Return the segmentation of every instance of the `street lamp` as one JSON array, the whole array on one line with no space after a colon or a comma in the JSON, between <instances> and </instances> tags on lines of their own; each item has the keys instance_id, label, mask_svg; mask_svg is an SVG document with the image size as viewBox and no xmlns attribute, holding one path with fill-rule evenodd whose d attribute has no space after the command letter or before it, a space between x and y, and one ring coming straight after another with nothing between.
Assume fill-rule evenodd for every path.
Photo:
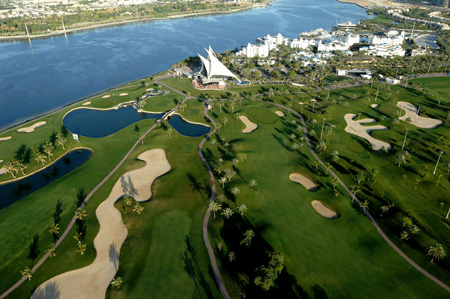
<instances>
[{"instance_id":1,"label":"street lamp","mask_svg":"<svg viewBox=\"0 0 450 299\"><path fill-rule=\"evenodd\" d=\"M410 129L406 128L406 132L402 147L403 150L405 145L405 144L408 132L408 130Z\"/></svg>"},{"instance_id":2,"label":"street lamp","mask_svg":"<svg viewBox=\"0 0 450 299\"><path fill-rule=\"evenodd\" d=\"M439 155L435 168L433 172L434 175L436 171L437 170L438 164L442 154L443 154L443 151L439 151Z\"/></svg>"}]
</instances>

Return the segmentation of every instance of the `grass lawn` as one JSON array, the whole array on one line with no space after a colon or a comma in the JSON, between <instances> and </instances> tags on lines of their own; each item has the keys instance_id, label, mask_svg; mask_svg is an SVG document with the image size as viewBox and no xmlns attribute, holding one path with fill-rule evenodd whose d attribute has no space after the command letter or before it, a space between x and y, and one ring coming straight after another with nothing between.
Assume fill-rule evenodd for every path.
<instances>
[{"instance_id":1,"label":"grass lawn","mask_svg":"<svg viewBox=\"0 0 450 299\"><path fill-rule=\"evenodd\" d=\"M268 242L274 251L284 253L286 272L295 278L292 289L302 289L312 297L322 292L331 297L359 297L398 296L402 298L413 297L420 298L424 296L438 298L447 294L444 290L415 270L394 252L381 238L367 219L359 210L352 207L348 196L334 197L329 178L324 174L323 169L316 173L312 157L306 147L297 154L287 149L293 143L289 139L289 135L295 132L296 125L289 124L293 118L290 114L283 120L278 118L274 113L277 109L261 103L248 104L235 110L241 114L249 116L251 120L259 125L258 129L250 134L242 134L243 124L232 120L217 134L232 145L232 151L228 152L223 147L209 144L205 152L209 154L212 166L221 156L225 160L224 164L230 169L230 159L245 153L246 159L238 164L239 174L232 179L225 191L219 190L217 194L228 194L229 199L233 198L229 190L237 186L240 190L235 204L230 200L223 201L236 209L235 205L244 203L248 208L247 218L254 230ZM236 270L227 259L226 254L232 250L238 252L240 244L226 244L225 240L233 239L226 234L224 222L231 221L219 217L211 221L210 234L213 244L225 244L221 251L215 250L220 261L228 290L235 296L246 293L252 298L253 291L250 283L255 277L255 272L244 273L229 271L230 268ZM311 178L322 187L318 191L309 192L301 186L290 181L287 176L293 172L299 172ZM336 220L329 220L318 215L311 206L311 200L320 200L337 212L341 217ZM253 192L247 185L250 179L256 179L258 184ZM216 110L218 123L226 115ZM246 263L237 257L235 263ZM243 236L235 236L239 241Z\"/></svg>"},{"instance_id":2,"label":"grass lawn","mask_svg":"<svg viewBox=\"0 0 450 299\"><path fill-rule=\"evenodd\" d=\"M444 298L448 293L414 269L385 242L359 208L351 204L351 199L339 186L340 196L334 197L331 178L321 166L317 168L307 146L292 152L291 145L295 142L300 143L299 120L285 110L285 118L278 117L274 112L281 109L259 101L237 100L233 112L230 103L224 103L221 112L216 102L212 116L222 126L211 142L205 143L204 154L212 167L217 168L221 157L225 168L233 169L231 159L240 158L235 174L223 189L216 180L217 195L224 207L230 207L236 212L229 220L220 215L210 218L209 227L210 238L226 287L232 297L285 298L301 294L313 297L355 297ZM263 97L286 105L292 98L293 109L303 113L308 120L316 119L317 124L308 121L308 130L320 135L322 120L334 126L332 130L324 129L327 149L320 154L348 186L357 184L354 177L360 172L366 177L357 196L363 201L368 199L370 211L393 241L416 262L445 283L450 284L448 257L431 264L424 248L437 242L443 243L447 254L450 246L449 223L444 218L450 203L445 197L450 189L446 166L450 156L448 122L432 130L420 129L404 122L394 125L392 120L402 114L394 104L398 101L407 101L421 107L421 115L446 120L448 108L418 90L381 86L377 97L378 109L371 108L378 85L332 91L327 101L327 92L315 95L317 103L299 104L310 100L307 94L288 95L283 93ZM160 126L147 136L115 174L91 198L86 206L87 218L86 253L82 256L75 252L74 229L58 248L56 257L47 260L33 276L32 281L23 283L11 296L20 298L29 296L35 287L55 275L90 264L96 256L92 242L99 228L94 212L123 173L141 167L143 162L135 160L139 154L152 148L164 148L172 170L156 180L152 186L153 198L144 204L143 214L123 213L122 200L116 203L128 229L128 237L122 248L118 274L125 282L119 290L109 288L107 298L221 298L215 283L202 234L202 224L210 196L209 177L196 151L201 138L189 138L174 132L170 139ZM91 148L94 154L85 164L58 180L0 211L1 292L5 291L20 278L19 271L32 263L27 257L31 240L35 234L39 235L40 258L52 240L49 230L58 200L62 201L61 233L75 213L76 193L81 186L88 194L123 157L139 136L131 125L105 138L81 138L81 143L67 141L66 150L79 146ZM15 129L0 135L14 137L1 143L0 158L9 161L21 143L31 148L48 139L54 129L59 132L63 115L79 103L44 118L46 125L29 134L17 133ZM361 117L372 117L391 129L372 133L374 137L390 143L394 148L387 153L374 152L365 140L345 132L345 113L361 113ZM246 97L263 92L288 90L298 92L298 88L280 85L269 86L232 87L225 92L215 91L202 92L194 90L187 79L165 79L164 83L195 96L225 97L229 91ZM269 252L283 253L285 267L273 290L265 293L253 284L256 268L266 263ZM147 80L132 82L106 94L116 93L110 98L102 99L103 94L90 99L91 107L106 108L140 97L147 88L158 87ZM145 110L165 111L174 107L183 97L171 92L167 95L148 99ZM190 121L208 123L203 114L204 102L190 98L184 110L176 111ZM287 178L291 172L299 172L309 177L321 187L312 193ZM425 84L430 90L440 92L446 104L448 100L448 78L434 78ZM340 218L332 220L321 217L311 206L311 200L319 200L338 213ZM243 134L244 125L237 117L237 113L244 115L260 126L252 134ZM400 152L407 127L409 131L405 149L412 154L400 168L395 162ZM408 241L399 240L399 233L410 228L412 223L419 226L422 232ZM251 248L239 244L246 229L256 232ZM436 175L431 175L439 150L445 151ZM138 123L142 132L154 124L156 120L143 120ZM245 204L249 211L241 217L236 209L237 204ZM380 217L380 206L395 203L389 211ZM332 150L338 150L340 158L337 162L330 161ZM41 167L34 159L29 165L27 173ZM370 181L372 168L380 172L374 182ZM229 262L227 254L231 251L237 252L235 261ZM253 192L247 184L254 178L258 184ZM63 149L54 149L54 159L63 154ZM234 186L241 190L235 196L230 192ZM0 176L0 181L10 180L10 174ZM129 96L118 97L121 92ZM318 140L313 137L313 147Z\"/></svg>"}]
</instances>

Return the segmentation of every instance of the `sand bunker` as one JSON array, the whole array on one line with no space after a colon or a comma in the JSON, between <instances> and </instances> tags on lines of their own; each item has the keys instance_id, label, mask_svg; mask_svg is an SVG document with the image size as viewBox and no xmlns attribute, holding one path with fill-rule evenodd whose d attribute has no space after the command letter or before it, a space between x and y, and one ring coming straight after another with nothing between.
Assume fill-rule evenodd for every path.
<instances>
[{"instance_id":1,"label":"sand bunker","mask_svg":"<svg viewBox=\"0 0 450 299\"><path fill-rule=\"evenodd\" d=\"M101 97L103 98L103 99L111 97L111 95L106 95Z\"/></svg>"},{"instance_id":2,"label":"sand bunker","mask_svg":"<svg viewBox=\"0 0 450 299\"><path fill-rule=\"evenodd\" d=\"M309 191L314 191L318 189L318 186L312 181L308 178L298 173L292 173L289 175L289 179L294 182L298 183L302 185Z\"/></svg>"},{"instance_id":3,"label":"sand bunker","mask_svg":"<svg viewBox=\"0 0 450 299\"><path fill-rule=\"evenodd\" d=\"M120 93L119 96L127 96L129 94L127 93Z\"/></svg>"},{"instance_id":4,"label":"sand bunker","mask_svg":"<svg viewBox=\"0 0 450 299\"><path fill-rule=\"evenodd\" d=\"M24 127L17 130L17 132L23 132L27 133L34 132L35 128L45 125L47 123L44 121L40 121L42 122L38 122L28 127Z\"/></svg>"},{"instance_id":5,"label":"sand bunker","mask_svg":"<svg viewBox=\"0 0 450 299\"><path fill-rule=\"evenodd\" d=\"M244 133L250 133L257 129L258 125L257 125L249 120L247 116L239 116L240 120L246 125L246 128L243 130L241 131Z\"/></svg>"},{"instance_id":6,"label":"sand bunker","mask_svg":"<svg viewBox=\"0 0 450 299\"><path fill-rule=\"evenodd\" d=\"M285 115L282 111L278 111L274 112L279 116L282 117L286 116Z\"/></svg>"},{"instance_id":7,"label":"sand bunker","mask_svg":"<svg viewBox=\"0 0 450 299\"><path fill-rule=\"evenodd\" d=\"M6 136L8 137L0 137L0 141L4 141L8 140L12 138L11 136Z\"/></svg>"},{"instance_id":8,"label":"sand bunker","mask_svg":"<svg viewBox=\"0 0 450 299\"><path fill-rule=\"evenodd\" d=\"M81 105L85 106L90 105L91 104L90 100L89 102L86 102Z\"/></svg>"},{"instance_id":9,"label":"sand bunker","mask_svg":"<svg viewBox=\"0 0 450 299\"><path fill-rule=\"evenodd\" d=\"M410 123L416 126L417 127L427 129L431 129L435 128L443 123L441 120L430 118L422 117L417 115L417 108L412 104L408 102L403 102L401 101L397 103L398 107L404 110L406 114L399 119L406 122L408 118L410 119Z\"/></svg>"},{"instance_id":10,"label":"sand bunker","mask_svg":"<svg viewBox=\"0 0 450 299\"><path fill-rule=\"evenodd\" d=\"M381 150L384 146L387 150L391 148L391 145L385 142L379 140L369 135L370 132L376 130L387 130L388 128L384 126L380 125L368 126L362 126L362 124L372 123L377 122L373 119L368 118L359 120L352 120L357 116L354 114L346 114L344 117L347 123L347 128L346 126L345 131L351 134L356 135L365 139L369 142L374 150Z\"/></svg>"},{"instance_id":11,"label":"sand bunker","mask_svg":"<svg viewBox=\"0 0 450 299\"><path fill-rule=\"evenodd\" d=\"M119 179L114 186L109 196L104 202L100 204L96 211L96 215L100 224L100 229L94 240L94 245L97 251L97 255L93 263L83 268L67 272L54 277L40 285L33 294L31 298L51 298L58 292L60 298L105 298L106 291L111 281L116 274L119 264L120 249L127 236L127 230L122 221L121 212L114 207L114 203L121 197L126 194L133 196L136 200L140 202L148 200L151 196L151 185L156 178L168 172L171 168L163 149L154 149L143 153L137 158L146 162L146 165L142 168L128 172ZM46 294L46 289L51 289L55 291Z\"/></svg>"},{"instance_id":12,"label":"sand bunker","mask_svg":"<svg viewBox=\"0 0 450 299\"><path fill-rule=\"evenodd\" d=\"M0 168L0 175L2 175L6 173L6 168Z\"/></svg>"},{"instance_id":13,"label":"sand bunker","mask_svg":"<svg viewBox=\"0 0 450 299\"><path fill-rule=\"evenodd\" d=\"M379 106L379 104L371 104L370 107L373 108L378 108Z\"/></svg>"},{"instance_id":14,"label":"sand bunker","mask_svg":"<svg viewBox=\"0 0 450 299\"><path fill-rule=\"evenodd\" d=\"M312 207L322 216L326 218L334 219L338 218L338 214L332 210L328 208L319 201L315 200L311 202Z\"/></svg>"}]
</instances>

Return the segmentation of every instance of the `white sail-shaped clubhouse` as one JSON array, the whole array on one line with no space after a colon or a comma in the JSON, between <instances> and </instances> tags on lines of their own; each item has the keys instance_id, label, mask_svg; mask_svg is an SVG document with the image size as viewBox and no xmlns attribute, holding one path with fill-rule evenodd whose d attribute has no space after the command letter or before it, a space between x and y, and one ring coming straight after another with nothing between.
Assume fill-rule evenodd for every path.
<instances>
[{"instance_id":1,"label":"white sail-shaped clubhouse","mask_svg":"<svg viewBox=\"0 0 450 299\"><path fill-rule=\"evenodd\" d=\"M199 54L198 55L202 62L202 70L199 72L205 74L207 80L203 81L215 81L213 76L221 77L230 77L234 78L240 82L236 75L235 75L226 67L219 61L210 45L209 49L205 49L209 56L206 58Z\"/></svg>"}]
</instances>

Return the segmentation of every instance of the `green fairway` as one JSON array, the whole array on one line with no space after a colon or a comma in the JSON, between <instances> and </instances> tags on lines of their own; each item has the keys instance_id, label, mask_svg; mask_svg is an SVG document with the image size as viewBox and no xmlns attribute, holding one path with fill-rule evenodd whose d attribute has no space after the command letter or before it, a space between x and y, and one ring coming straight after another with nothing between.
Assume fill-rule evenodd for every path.
<instances>
[{"instance_id":1,"label":"green fairway","mask_svg":"<svg viewBox=\"0 0 450 299\"><path fill-rule=\"evenodd\" d=\"M283 85L231 87L224 91L200 91L193 89L190 80L170 78L160 81L182 92L203 98L226 98L230 100L213 103L211 115L219 129L204 145L203 154L215 172L217 201L234 210L235 214L226 220L219 212L211 216L208 225L210 239L224 283L232 298L286 298L299 296L316 298L445 298L448 293L409 264L388 245L341 186L337 186L338 196L334 194L332 177L323 166L317 164L306 144L300 120L286 110L265 102L256 101L254 97L290 106L305 117L312 144L318 154L348 187L359 185L358 199L368 202L368 209L390 239L419 265L445 283L450 284L450 265L447 257L431 263L426 248L440 242L448 254L450 247L450 224L445 216L450 204L445 196L450 189L447 167L450 160L448 91L449 77L411 80L416 86L424 82L429 91L378 83L354 88L333 90L317 93ZM86 207L86 251L84 255L76 254L75 226L56 251L56 257L50 258L35 272L31 281L24 282L11 296L20 298L29 296L35 287L55 275L91 264L95 257L93 242L99 228L95 213L97 206L106 199L112 187L124 172L143 166L136 156L150 149L163 148L172 169L153 183L151 200L142 204L144 211L138 215L125 208L122 200L115 203L129 232L122 249L118 274L125 281L120 289L107 289L107 298L222 298L216 284L202 234L203 219L209 204L211 189L208 173L196 151L203 137L192 138L167 132L168 124L157 127L138 145L125 162L90 199ZM20 270L37 262L53 240L49 232L58 200L62 203L60 236L76 211L77 191L81 188L88 193L113 169L143 133L154 124L156 120L142 120L102 139L82 137L79 144L67 136L66 150L59 146L53 150L53 161L72 148L85 147L93 149L93 155L85 164L54 182L0 211L1 294L20 279ZM90 100L88 107L107 108L141 97L150 87L165 91L169 88L146 80L130 83L44 117L47 124L30 134L16 132L16 128L1 134L13 139L1 142L0 159L12 160L19 146L24 143L30 148L48 140L54 130L59 133L64 114ZM347 113L361 114L360 118L373 118L390 130L371 132L372 136L392 145L388 152L374 151L366 140L345 132ZM270 291L265 292L253 282L258 273L256 269L266 263L270 252L283 253L284 269ZM440 119L445 122L436 129L422 129L396 119L403 114L396 105L397 101L407 101L420 108L420 116ZM190 99L176 111L189 121L212 125L204 116L204 100ZM184 97L170 90L169 94L148 98L144 110L161 112L174 108ZM289 173L302 173L320 186L313 192L289 180ZM312 200L319 200L339 215L338 220L321 217L311 206ZM238 116L246 116L259 127L250 134L241 133L245 126ZM31 240L37 233L39 252L33 261L28 258ZM252 229L255 235L250 247L240 244L244 231ZM410 155L399 168L398 161L407 128L408 132L404 148ZM25 172L37 171L43 166L32 158ZM236 173L223 183L218 180L226 175L225 168ZM243 203L249 209L242 217L236 208ZM317 149L321 133L326 147L322 152ZM443 151L437 171L433 174L439 151ZM410 235L408 240L400 240L400 234L406 230ZM421 229L419 234L411 234L412 223ZM0 182L10 180L12 175L0 175ZM253 178L257 183L253 191L248 185ZM333 161L332 151L338 151L339 160ZM231 250L236 254L234 262L228 260ZM276 116L277 109L283 111L286 117ZM435 93L444 98L439 106ZM382 214L381 207L388 205L390 209ZM359 184L356 178L358 174L365 176ZM372 175L375 168L378 172L374 180ZM379 108L370 108L375 102Z\"/></svg>"},{"instance_id":2,"label":"green fairway","mask_svg":"<svg viewBox=\"0 0 450 299\"><path fill-rule=\"evenodd\" d=\"M296 125L291 124L292 116L288 115L285 120L279 119L270 125L252 118L260 127L251 134L242 134L240 122L231 121L217 133L232 145L233 151L226 152L223 147L207 146L211 153L211 165L220 157L224 158L226 167L231 167L230 162L234 155L246 153L246 159L238 165L239 175L229 183L226 193L234 186L240 189L236 204L246 204L249 210L247 217L254 227L273 248L275 252L284 253L287 272L295 277L298 285L313 296L318 289L322 289L329 297L359 297L398 296L402 298L420 298L424 296L438 298L447 294L444 290L415 270L395 253L381 238L367 219L356 209L352 208L349 197L344 195L334 198L329 178L325 174L321 166L317 175L312 157L306 147L297 154L289 150L290 144L289 135L295 132ZM241 273L242 280L233 279L237 273L228 273L225 269L230 267L225 255L217 250L216 254L220 257L226 274L227 286L233 293L232 297L251 289L245 281L254 279L254 273ZM313 178L321 187L318 191L308 192L301 186L290 181L287 176L293 172L299 172ZM311 200L321 200L338 213L341 217L336 220L325 219L317 214L311 206ZM276 109L264 104L247 104L235 110L243 115L251 115L262 109L274 116ZM230 236L224 236L221 223L228 220L217 219L213 221L211 235L215 244L224 242ZM255 179L258 183L254 192L246 185L250 179ZM226 116L216 112L218 122ZM270 118L266 116L258 120ZM239 263L239 255L235 263ZM232 206L236 205L227 201Z\"/></svg>"}]
</instances>

